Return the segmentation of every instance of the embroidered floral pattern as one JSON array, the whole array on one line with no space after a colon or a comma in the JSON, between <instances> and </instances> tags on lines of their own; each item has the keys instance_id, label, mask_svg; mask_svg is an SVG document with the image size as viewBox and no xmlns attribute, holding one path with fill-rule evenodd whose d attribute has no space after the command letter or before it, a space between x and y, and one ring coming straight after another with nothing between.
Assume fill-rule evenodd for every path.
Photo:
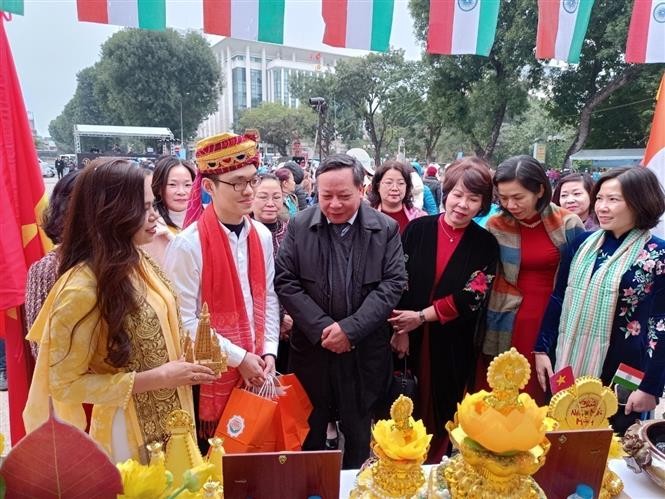
<instances>
[{"instance_id":1,"label":"embroidered floral pattern","mask_svg":"<svg viewBox=\"0 0 665 499\"><path fill-rule=\"evenodd\" d=\"M651 317L648 321L648 333L647 331L648 339L647 354L652 357L658 343L658 333L662 333L665 332L665 319L661 318L657 322L655 318Z\"/></svg>"},{"instance_id":2,"label":"embroidered floral pattern","mask_svg":"<svg viewBox=\"0 0 665 499\"><path fill-rule=\"evenodd\" d=\"M471 275L464 288L464 290L473 294L473 298L469 307L471 311L475 311L480 308L495 276L491 274L487 274L482 271L475 271Z\"/></svg>"}]
</instances>

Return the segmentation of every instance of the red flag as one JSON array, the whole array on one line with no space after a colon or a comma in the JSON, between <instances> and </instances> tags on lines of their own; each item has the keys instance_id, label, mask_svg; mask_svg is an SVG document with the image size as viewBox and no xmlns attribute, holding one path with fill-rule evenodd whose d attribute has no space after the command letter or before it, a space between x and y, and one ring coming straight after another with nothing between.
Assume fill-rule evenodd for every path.
<instances>
[{"instance_id":1,"label":"red flag","mask_svg":"<svg viewBox=\"0 0 665 499\"><path fill-rule=\"evenodd\" d=\"M21 91L4 25L5 18L0 13L0 277L0 314L4 318L0 322L6 341L7 372L9 392L11 439L14 444L25 434L21 415L26 402L31 370L30 366L31 358L27 344L24 339L25 334L20 306L24 303L25 285L29 266L41 258L50 247L51 243L38 225L43 209L47 203L44 185Z\"/></svg>"},{"instance_id":2,"label":"red flag","mask_svg":"<svg viewBox=\"0 0 665 499\"><path fill-rule=\"evenodd\" d=\"M575 380L574 374L571 366L567 366L553 374L549 379L551 391L553 395L573 385Z\"/></svg>"},{"instance_id":3,"label":"red flag","mask_svg":"<svg viewBox=\"0 0 665 499\"><path fill-rule=\"evenodd\" d=\"M662 77L659 89L656 95L656 105L649 139L647 145L643 162L644 166L651 168L658 177L662 186L665 188L665 72ZM653 229L653 233L659 237L665 238L665 219L661 218L659 225Z\"/></svg>"}]
</instances>

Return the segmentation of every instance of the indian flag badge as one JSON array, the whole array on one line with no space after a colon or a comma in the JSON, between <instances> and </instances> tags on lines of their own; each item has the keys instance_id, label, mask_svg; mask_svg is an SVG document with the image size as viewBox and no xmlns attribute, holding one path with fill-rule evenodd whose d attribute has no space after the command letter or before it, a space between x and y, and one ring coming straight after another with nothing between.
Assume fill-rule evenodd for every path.
<instances>
[{"instance_id":1,"label":"indian flag badge","mask_svg":"<svg viewBox=\"0 0 665 499\"><path fill-rule=\"evenodd\" d=\"M633 391L637 389L644 377L644 373L621 362L612 380L612 382Z\"/></svg>"}]
</instances>

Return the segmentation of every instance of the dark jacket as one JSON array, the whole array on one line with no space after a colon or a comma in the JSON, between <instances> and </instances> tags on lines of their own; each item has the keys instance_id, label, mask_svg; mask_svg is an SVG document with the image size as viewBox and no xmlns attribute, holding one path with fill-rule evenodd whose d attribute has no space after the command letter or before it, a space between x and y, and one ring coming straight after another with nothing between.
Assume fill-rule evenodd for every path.
<instances>
[{"instance_id":1,"label":"dark jacket","mask_svg":"<svg viewBox=\"0 0 665 499\"><path fill-rule=\"evenodd\" d=\"M397 304L406 285L406 273L398 226L393 220L362 203L355 222L357 228L353 245L351 295L348 299L353 314L337 322L348 337L353 347L352 352L335 354L322 347L320 339L323 329L335 322L331 316L331 294L340 290L331 290L327 279L330 262L330 226L317 205L299 213L289 224L287 235L280 248L276 262L275 287L281 303L292 317L294 324L291 335L290 368L296 374L311 398L320 399L321 388L333 373L353 372L354 386L343 396L354 397L361 411L367 411L384 393L389 383L391 372L390 328L387 319Z\"/></svg>"},{"instance_id":2,"label":"dark jacket","mask_svg":"<svg viewBox=\"0 0 665 499\"><path fill-rule=\"evenodd\" d=\"M426 176L423 179L423 183L429 188L431 192L434 197L437 207L440 208L442 195L441 182L437 179L439 178Z\"/></svg>"},{"instance_id":3,"label":"dark jacket","mask_svg":"<svg viewBox=\"0 0 665 499\"><path fill-rule=\"evenodd\" d=\"M493 235L473 222L469 224L441 276L435 275L439 240L437 236L440 216L420 217L409 224L403 235L403 245L407 261L408 289L403 296L398 308L406 310L421 310L430 306L435 300L450 296L458 313L456 318L443 324L437 321L418 328L409 334L410 346L409 363L421 380L428 379L434 416L435 426L426 429L439 437L445 435L445 423L453 418L458 404L468 389L474 372L477 353L474 344L474 336L495 274L499 252L497 242ZM420 410L425 401L419 400L415 406L419 417L424 417ZM429 356L429 360L423 364L423 355Z\"/></svg>"},{"instance_id":4,"label":"dark jacket","mask_svg":"<svg viewBox=\"0 0 665 499\"><path fill-rule=\"evenodd\" d=\"M307 198L307 194L304 189L301 185L296 185L294 193L297 199L298 211L302 211L308 207Z\"/></svg>"}]
</instances>

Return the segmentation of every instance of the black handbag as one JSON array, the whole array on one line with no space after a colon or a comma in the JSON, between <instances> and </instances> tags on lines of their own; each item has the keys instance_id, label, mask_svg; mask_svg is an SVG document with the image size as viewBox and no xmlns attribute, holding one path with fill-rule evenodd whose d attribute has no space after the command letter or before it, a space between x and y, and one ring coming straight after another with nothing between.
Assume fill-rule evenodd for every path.
<instances>
[{"instance_id":1,"label":"black handbag","mask_svg":"<svg viewBox=\"0 0 665 499\"><path fill-rule=\"evenodd\" d=\"M417 377L408 369L406 356L405 355L404 360L403 369L394 371L392 378L388 396L390 403L394 402L400 395L404 395L415 401L417 393Z\"/></svg>"}]
</instances>

